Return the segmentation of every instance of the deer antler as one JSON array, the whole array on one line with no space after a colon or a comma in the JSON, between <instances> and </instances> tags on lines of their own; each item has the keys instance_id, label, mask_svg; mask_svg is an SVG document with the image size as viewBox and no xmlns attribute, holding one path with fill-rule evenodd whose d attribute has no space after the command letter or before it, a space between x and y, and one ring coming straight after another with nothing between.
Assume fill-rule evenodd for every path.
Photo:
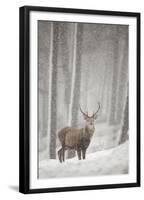
<instances>
[{"instance_id":1,"label":"deer antler","mask_svg":"<svg viewBox=\"0 0 144 200\"><path fill-rule=\"evenodd\" d=\"M98 108L96 112L94 113L93 113L92 117L94 117L98 112L100 108L100 103L98 101Z\"/></svg>"},{"instance_id":2,"label":"deer antler","mask_svg":"<svg viewBox=\"0 0 144 200\"><path fill-rule=\"evenodd\" d=\"M79 107L81 112L84 116L88 117L88 111L87 114L83 112L81 107L79 103Z\"/></svg>"}]
</instances>

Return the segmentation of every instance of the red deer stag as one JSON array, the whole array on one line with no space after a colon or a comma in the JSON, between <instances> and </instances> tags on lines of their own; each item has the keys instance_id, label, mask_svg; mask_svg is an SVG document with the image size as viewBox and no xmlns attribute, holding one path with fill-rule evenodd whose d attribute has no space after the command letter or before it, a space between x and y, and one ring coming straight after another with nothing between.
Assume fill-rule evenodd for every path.
<instances>
[{"instance_id":1,"label":"red deer stag","mask_svg":"<svg viewBox=\"0 0 144 200\"><path fill-rule=\"evenodd\" d=\"M89 116L87 111L87 114L82 111L81 107L80 106L80 110L83 115L86 122L85 127L80 129L71 127L66 127L59 131L58 134L59 139L61 144L61 147L59 151L58 152L58 157L60 162L64 162L65 160L65 150L72 149L76 151L77 151L79 161L80 159L81 161L81 153L84 160L86 157L86 151L90 143L90 142L95 130L95 126L94 123L97 117L97 114L100 108L100 103L98 103L98 108L96 112L91 115L93 116Z\"/></svg>"}]
</instances>

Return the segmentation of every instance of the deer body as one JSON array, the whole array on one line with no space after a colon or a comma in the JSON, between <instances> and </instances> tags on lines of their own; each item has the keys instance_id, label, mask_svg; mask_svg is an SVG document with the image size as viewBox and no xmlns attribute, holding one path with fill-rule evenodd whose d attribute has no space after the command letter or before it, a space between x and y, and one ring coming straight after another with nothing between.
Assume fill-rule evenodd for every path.
<instances>
[{"instance_id":1,"label":"deer body","mask_svg":"<svg viewBox=\"0 0 144 200\"><path fill-rule=\"evenodd\" d=\"M98 111L90 117L81 110L81 111L83 114L86 121L86 124L84 128L79 128L81 129L70 127L66 127L59 131L58 134L59 139L62 147L61 148L58 152L59 161L62 162L66 161L65 160L65 150L71 149L75 149L73 150L77 151L79 161L80 159L81 161L81 154L83 159L87 158L86 157L86 151L90 143L90 142L95 130L94 122L96 118L96 114Z\"/></svg>"}]
</instances>

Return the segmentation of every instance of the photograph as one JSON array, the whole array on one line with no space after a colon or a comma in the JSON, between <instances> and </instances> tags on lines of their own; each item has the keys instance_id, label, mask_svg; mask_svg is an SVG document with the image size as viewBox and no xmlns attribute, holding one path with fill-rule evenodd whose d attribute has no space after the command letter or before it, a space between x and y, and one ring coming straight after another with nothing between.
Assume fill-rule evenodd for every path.
<instances>
[{"instance_id":1,"label":"photograph","mask_svg":"<svg viewBox=\"0 0 144 200\"><path fill-rule=\"evenodd\" d=\"M129 85L129 66L128 59L129 39L128 34L130 28L126 25L97 24L62 22L38 21L38 103L38 120L39 124L38 129L38 139L39 143L38 156L39 156L38 175L40 179L45 178L85 176L96 176L122 174L127 174L129 171L129 118L129 97L128 93Z\"/></svg>"},{"instance_id":2,"label":"photograph","mask_svg":"<svg viewBox=\"0 0 144 200\"><path fill-rule=\"evenodd\" d=\"M20 8L20 129L19 134L20 138L19 147L20 152L19 171L19 191L23 193L36 193L104 189L113 188L136 187L140 187L140 13L128 12L94 10L30 6L25 6Z\"/></svg>"}]
</instances>

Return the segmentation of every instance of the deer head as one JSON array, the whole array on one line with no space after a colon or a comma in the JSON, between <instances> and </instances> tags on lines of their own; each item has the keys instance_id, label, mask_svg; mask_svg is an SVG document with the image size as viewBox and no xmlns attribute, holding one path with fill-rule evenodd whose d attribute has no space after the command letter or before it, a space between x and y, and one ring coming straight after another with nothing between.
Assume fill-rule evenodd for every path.
<instances>
[{"instance_id":1,"label":"deer head","mask_svg":"<svg viewBox=\"0 0 144 200\"><path fill-rule=\"evenodd\" d=\"M98 103L98 108L96 112L95 112L90 116L88 115L88 111L86 114L82 109L80 105L79 105L81 113L83 114L84 118L86 121L86 126L91 129L94 128L94 124L96 119L97 119L97 114L99 111L100 107L100 103Z\"/></svg>"}]
</instances>

